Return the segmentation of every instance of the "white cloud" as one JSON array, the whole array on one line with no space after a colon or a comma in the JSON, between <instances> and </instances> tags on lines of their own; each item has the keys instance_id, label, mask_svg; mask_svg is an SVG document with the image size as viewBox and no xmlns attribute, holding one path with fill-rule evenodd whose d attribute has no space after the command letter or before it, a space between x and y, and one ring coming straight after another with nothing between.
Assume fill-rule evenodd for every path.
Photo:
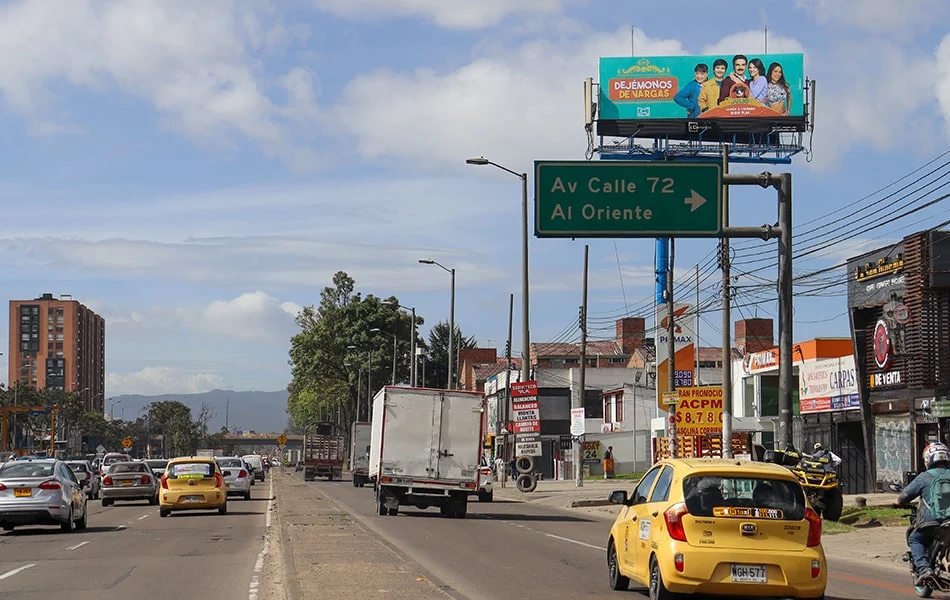
<instances>
[{"instance_id":1,"label":"white cloud","mask_svg":"<svg viewBox=\"0 0 950 600\"><path fill-rule=\"evenodd\" d=\"M820 24L852 26L878 34L896 36L921 33L926 29L944 23L950 8L945 0L918 0L903 3L890 0L797 0L796 5L810 14Z\"/></svg>"},{"instance_id":2,"label":"white cloud","mask_svg":"<svg viewBox=\"0 0 950 600\"><path fill-rule=\"evenodd\" d=\"M937 87L936 91L938 100L947 128L946 133L950 135L950 33L943 38L936 51L936 75L934 79Z\"/></svg>"},{"instance_id":3,"label":"white cloud","mask_svg":"<svg viewBox=\"0 0 950 600\"><path fill-rule=\"evenodd\" d=\"M584 132L582 83L585 77L596 75L598 56L627 55L630 45L630 31L626 28L610 34L590 33L586 37L530 41L514 49L485 48L482 55L454 71L445 73L422 68L407 73L381 70L354 78L345 88L343 102L336 110L337 122L357 138L357 150L366 158L380 160L394 159L424 168L463 167L465 157L483 155L519 171L531 168L524 157L581 158L588 143ZM651 39L636 31L637 52L646 55L677 55L686 53L679 41ZM356 113L360 119L345 118Z\"/></svg>"},{"instance_id":4,"label":"white cloud","mask_svg":"<svg viewBox=\"0 0 950 600\"><path fill-rule=\"evenodd\" d=\"M12 109L28 118L38 133L75 129L70 123L60 123L64 110L57 107L57 96L48 85L55 81L91 89L105 96L115 89L147 100L163 116L164 124L197 140L227 141L233 132L257 142L265 151L292 159L296 155L288 121L313 116L313 95L304 88L313 85L312 76L296 69L283 82L290 99L287 105L278 106L264 93L267 83L251 55L289 35L270 15L263 0L171 0L159 3L148 0L128 0L121 2L22 0L0 8L0 93Z\"/></svg>"},{"instance_id":5,"label":"white cloud","mask_svg":"<svg viewBox=\"0 0 950 600\"><path fill-rule=\"evenodd\" d=\"M208 372L195 372L173 367L158 366L144 368L136 372L126 374L108 373L106 379L106 385L109 397L125 394L140 394L197 393L226 388L223 378L216 374Z\"/></svg>"},{"instance_id":6,"label":"white cloud","mask_svg":"<svg viewBox=\"0 0 950 600\"><path fill-rule=\"evenodd\" d=\"M314 5L321 9L340 16L368 20L375 20L386 17L415 16L431 20L442 27L457 29L476 29L496 24L509 15L517 13L555 13L567 4L566 0L471 0L313 0Z\"/></svg>"},{"instance_id":7,"label":"white cloud","mask_svg":"<svg viewBox=\"0 0 950 600\"><path fill-rule=\"evenodd\" d=\"M243 294L231 300L211 302L202 312L201 326L212 333L241 340L275 342L286 344L288 339L298 330L293 320L302 307L292 302L284 302L261 291L256 291Z\"/></svg>"},{"instance_id":8,"label":"white cloud","mask_svg":"<svg viewBox=\"0 0 950 600\"><path fill-rule=\"evenodd\" d=\"M757 52L765 50L765 39L762 31L747 31L728 35L714 44L707 46L702 50L702 54L711 55L732 55L742 53L751 57ZM803 53L804 49L801 43L797 39L773 34L768 37L768 47L769 53Z\"/></svg>"}]
</instances>

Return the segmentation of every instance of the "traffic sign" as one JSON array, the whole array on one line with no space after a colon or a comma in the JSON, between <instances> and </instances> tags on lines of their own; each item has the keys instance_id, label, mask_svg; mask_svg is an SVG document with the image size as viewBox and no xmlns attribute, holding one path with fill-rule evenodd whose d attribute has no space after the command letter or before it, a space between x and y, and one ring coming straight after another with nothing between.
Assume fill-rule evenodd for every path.
<instances>
[{"instance_id":1,"label":"traffic sign","mask_svg":"<svg viewBox=\"0 0 950 600\"><path fill-rule=\"evenodd\" d=\"M281 434L277 439L278 445L282 446L286 445L287 441L287 437L285 435Z\"/></svg>"},{"instance_id":2,"label":"traffic sign","mask_svg":"<svg viewBox=\"0 0 950 600\"><path fill-rule=\"evenodd\" d=\"M571 408L571 417L570 434L574 436L580 436L585 435L586 430L585 417L585 408Z\"/></svg>"},{"instance_id":3,"label":"traffic sign","mask_svg":"<svg viewBox=\"0 0 950 600\"><path fill-rule=\"evenodd\" d=\"M133 444L133 440L129 437L125 437L122 441L122 447L126 449L131 448Z\"/></svg>"},{"instance_id":4,"label":"traffic sign","mask_svg":"<svg viewBox=\"0 0 950 600\"><path fill-rule=\"evenodd\" d=\"M98 454L104 454L106 451L106 447L105 447L101 444L99 444L96 448L97 455Z\"/></svg>"},{"instance_id":5,"label":"traffic sign","mask_svg":"<svg viewBox=\"0 0 950 600\"><path fill-rule=\"evenodd\" d=\"M721 232L721 194L722 186L721 165L714 163L669 163L605 161L535 161L535 233L537 237L567 237L576 238L599 237L718 237Z\"/></svg>"}]
</instances>

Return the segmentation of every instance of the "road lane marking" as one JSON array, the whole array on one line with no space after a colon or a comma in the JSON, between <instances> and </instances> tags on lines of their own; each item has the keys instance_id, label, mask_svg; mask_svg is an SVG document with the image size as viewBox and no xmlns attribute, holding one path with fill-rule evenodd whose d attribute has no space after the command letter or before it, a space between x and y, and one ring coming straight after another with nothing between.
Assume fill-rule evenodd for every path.
<instances>
[{"instance_id":1,"label":"road lane marking","mask_svg":"<svg viewBox=\"0 0 950 600\"><path fill-rule=\"evenodd\" d=\"M545 534L545 535L552 538L571 543L593 549L606 552L606 549L601 547L583 542L560 536L548 533Z\"/></svg>"},{"instance_id":2,"label":"road lane marking","mask_svg":"<svg viewBox=\"0 0 950 600\"><path fill-rule=\"evenodd\" d=\"M144 514L138 518L138 520L142 520L150 516L149 514Z\"/></svg>"},{"instance_id":3,"label":"road lane marking","mask_svg":"<svg viewBox=\"0 0 950 600\"><path fill-rule=\"evenodd\" d=\"M0 574L0 580L3 580L19 573L26 570L36 566L36 564L28 564L12 570L2 574Z\"/></svg>"},{"instance_id":4,"label":"road lane marking","mask_svg":"<svg viewBox=\"0 0 950 600\"><path fill-rule=\"evenodd\" d=\"M73 546L65 548L68 552L69 551L75 550L81 547L90 543L89 541L83 541Z\"/></svg>"},{"instance_id":5,"label":"road lane marking","mask_svg":"<svg viewBox=\"0 0 950 600\"><path fill-rule=\"evenodd\" d=\"M122 530L126 528L126 525L119 525L114 528L117 530Z\"/></svg>"},{"instance_id":6,"label":"road lane marking","mask_svg":"<svg viewBox=\"0 0 950 600\"><path fill-rule=\"evenodd\" d=\"M270 534L274 495L274 491L273 479L271 479L268 496L268 501L265 514L265 529L263 547L256 560L248 590L248 596L249 600L258 600L260 596L261 579L265 558L269 551L270 543Z\"/></svg>"}]
</instances>

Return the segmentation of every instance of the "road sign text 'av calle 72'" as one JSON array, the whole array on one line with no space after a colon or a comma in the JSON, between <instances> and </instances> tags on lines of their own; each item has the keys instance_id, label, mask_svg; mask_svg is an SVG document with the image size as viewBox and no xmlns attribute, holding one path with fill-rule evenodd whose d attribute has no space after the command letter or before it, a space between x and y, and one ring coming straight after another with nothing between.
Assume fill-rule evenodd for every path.
<instances>
[{"instance_id":1,"label":"road sign text 'av calle 72'","mask_svg":"<svg viewBox=\"0 0 950 600\"><path fill-rule=\"evenodd\" d=\"M535 161L535 212L537 237L719 237L721 230L721 165L713 163L669 163L596 161Z\"/></svg>"}]
</instances>

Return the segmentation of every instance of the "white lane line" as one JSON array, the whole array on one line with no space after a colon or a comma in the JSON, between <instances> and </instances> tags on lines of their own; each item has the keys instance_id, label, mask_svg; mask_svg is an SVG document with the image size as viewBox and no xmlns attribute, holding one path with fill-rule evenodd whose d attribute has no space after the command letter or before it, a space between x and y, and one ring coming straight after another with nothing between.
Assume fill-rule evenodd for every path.
<instances>
[{"instance_id":1,"label":"white lane line","mask_svg":"<svg viewBox=\"0 0 950 600\"><path fill-rule=\"evenodd\" d=\"M560 536L548 533L545 534L545 535L552 538L571 543L593 549L606 552L606 549L601 547L583 542Z\"/></svg>"},{"instance_id":2,"label":"white lane line","mask_svg":"<svg viewBox=\"0 0 950 600\"><path fill-rule=\"evenodd\" d=\"M261 583L261 575L263 570L265 558L269 551L270 541L270 534L274 493L273 478L270 483L268 500L265 517L265 529L263 547L256 560L248 590L248 596L249 600L259 600Z\"/></svg>"},{"instance_id":3,"label":"white lane line","mask_svg":"<svg viewBox=\"0 0 950 600\"><path fill-rule=\"evenodd\" d=\"M126 525L119 525L114 528L117 530L122 530L126 528Z\"/></svg>"},{"instance_id":4,"label":"white lane line","mask_svg":"<svg viewBox=\"0 0 950 600\"><path fill-rule=\"evenodd\" d=\"M89 541L84 541L72 546L68 547L64 550L68 551L72 551L90 543Z\"/></svg>"},{"instance_id":5,"label":"white lane line","mask_svg":"<svg viewBox=\"0 0 950 600\"><path fill-rule=\"evenodd\" d=\"M2 574L0 574L0 580L2 580L10 577L28 569L36 566L36 564L28 564L12 570Z\"/></svg>"},{"instance_id":6,"label":"white lane line","mask_svg":"<svg viewBox=\"0 0 950 600\"><path fill-rule=\"evenodd\" d=\"M144 514L138 518L138 520L142 520L150 516L149 514Z\"/></svg>"}]
</instances>

